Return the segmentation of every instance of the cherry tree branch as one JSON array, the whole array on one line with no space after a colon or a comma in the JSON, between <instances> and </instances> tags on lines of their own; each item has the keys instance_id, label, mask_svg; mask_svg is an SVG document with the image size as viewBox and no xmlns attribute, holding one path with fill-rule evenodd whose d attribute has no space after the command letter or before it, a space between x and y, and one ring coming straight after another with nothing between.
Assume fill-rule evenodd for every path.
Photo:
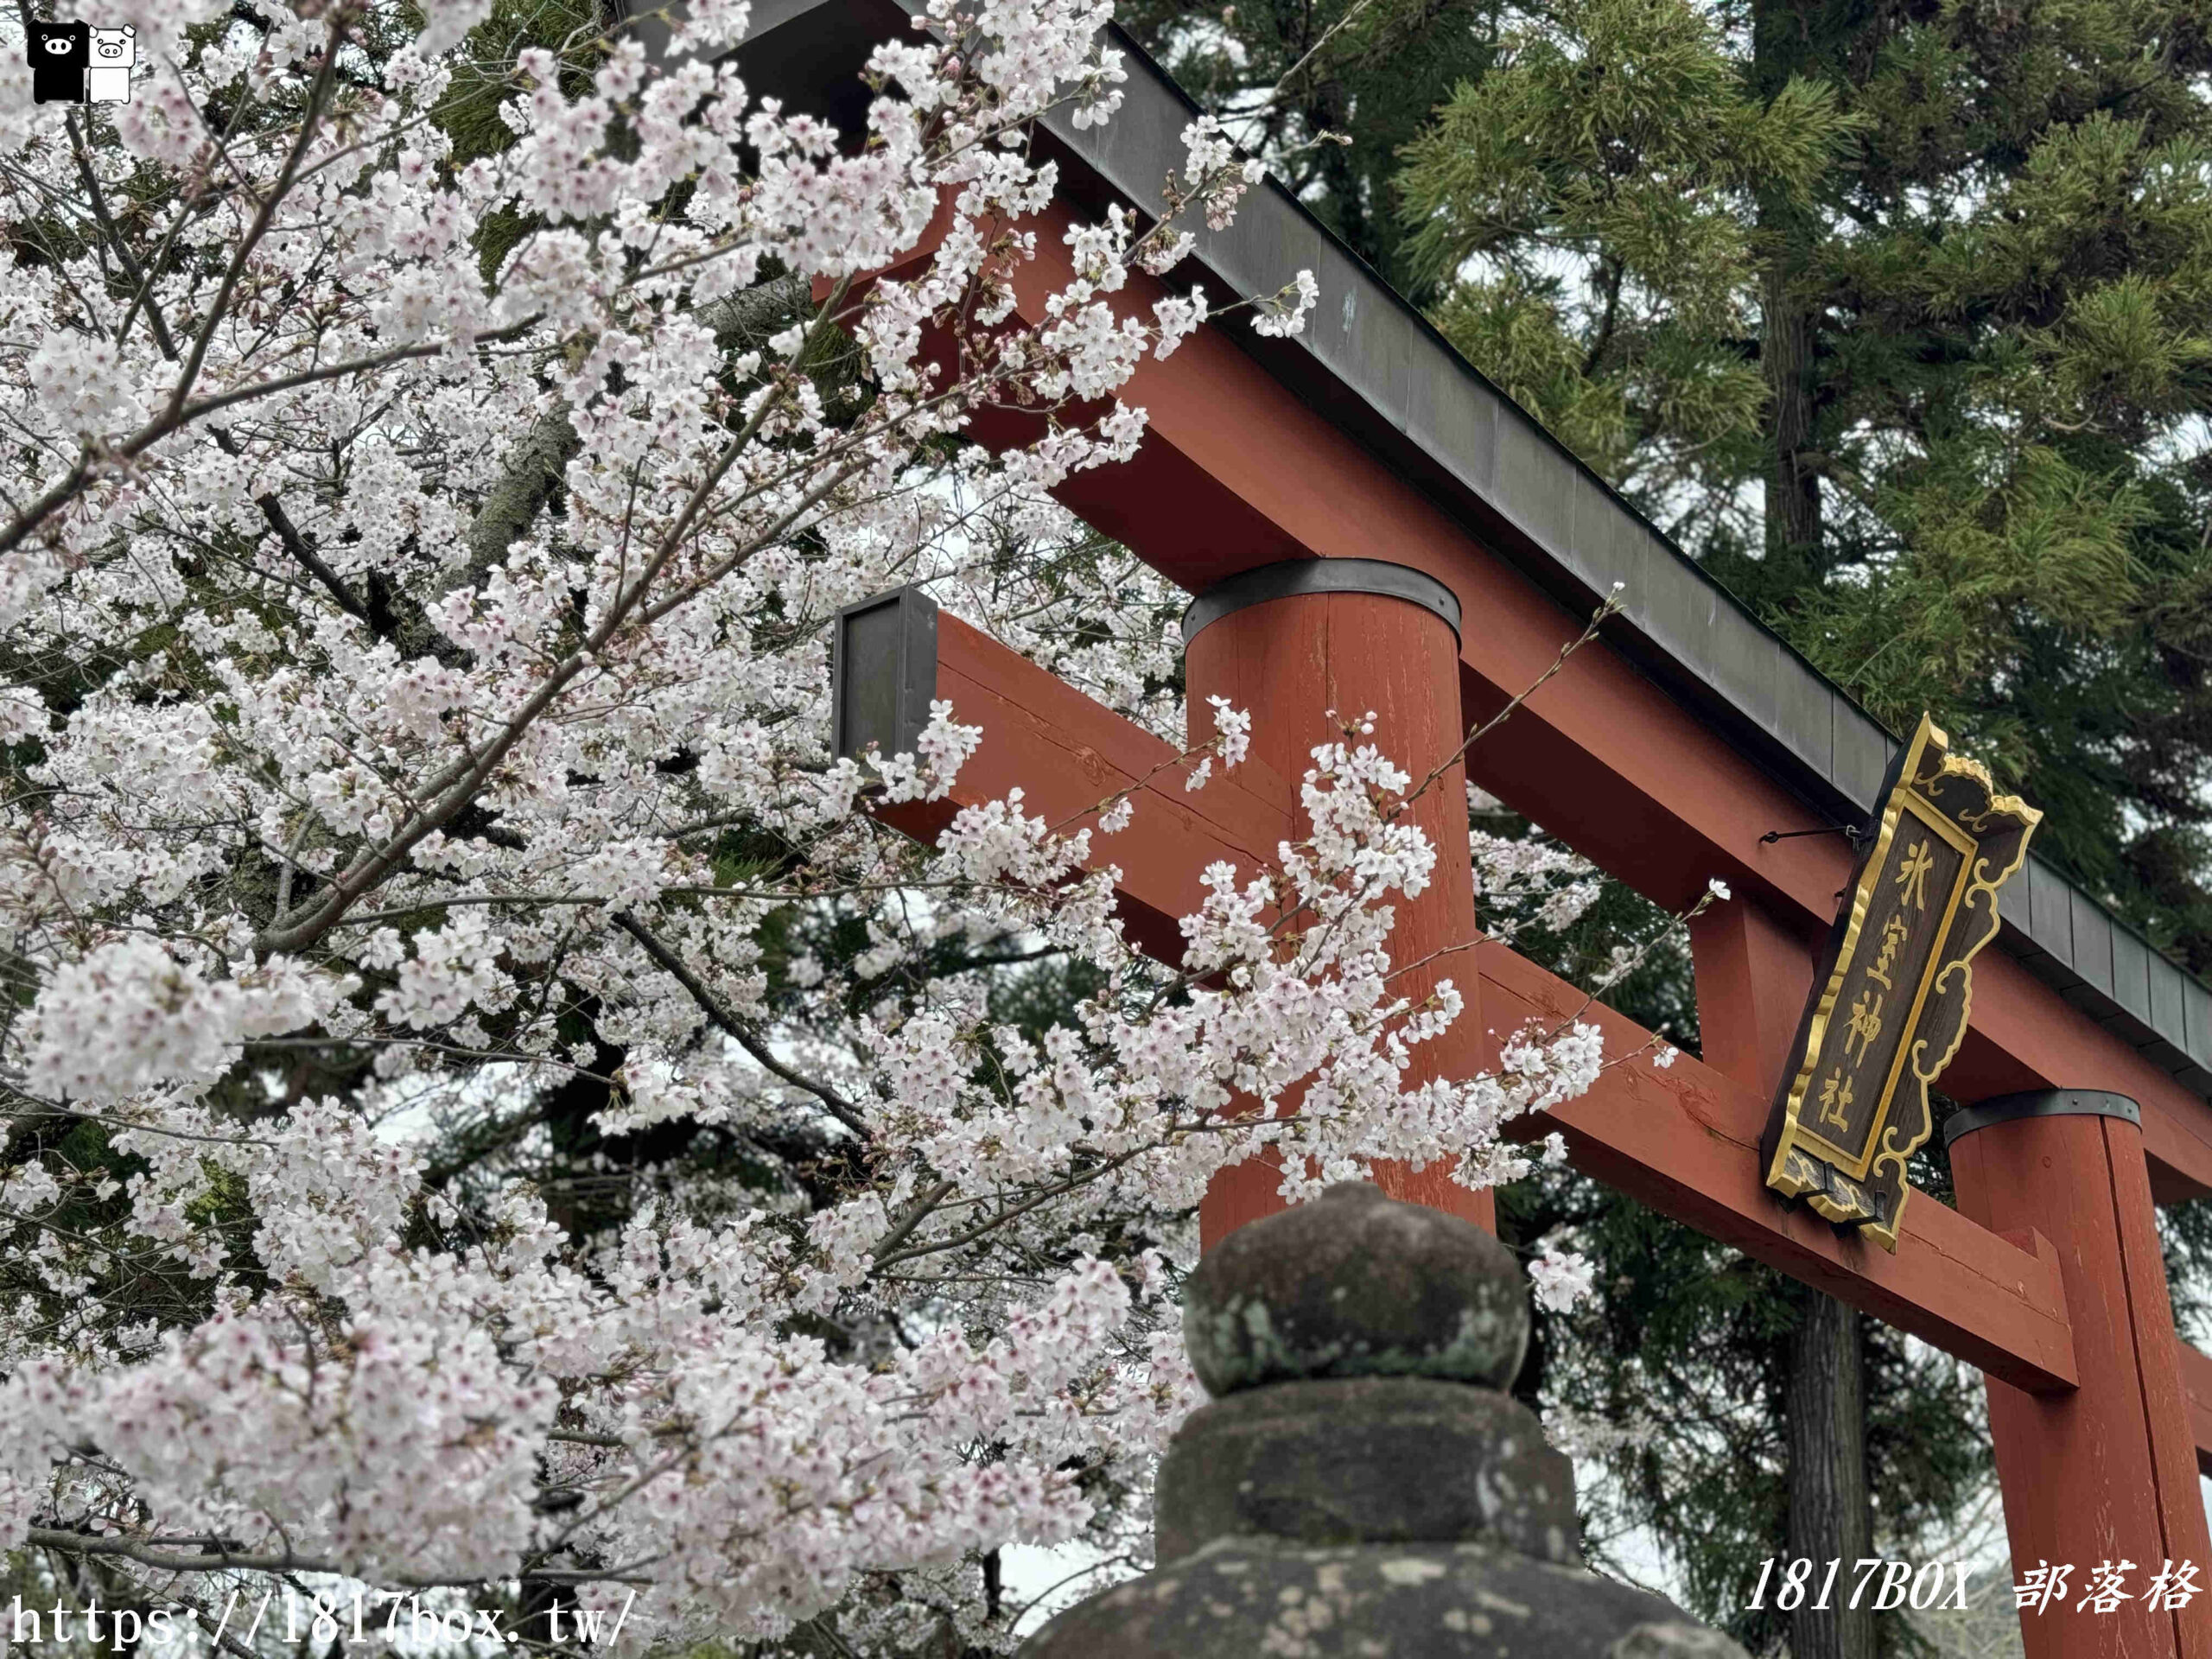
<instances>
[{"instance_id":1,"label":"cherry tree branch","mask_svg":"<svg viewBox=\"0 0 2212 1659\"><path fill-rule=\"evenodd\" d=\"M831 1086L810 1078L779 1061L758 1033L725 1006L677 956L630 912L615 912L610 918L639 943L651 958L677 982L717 1027L734 1039L760 1065L775 1077L815 1096L849 1129L865 1139L870 1133L867 1122L854 1105Z\"/></svg>"}]
</instances>

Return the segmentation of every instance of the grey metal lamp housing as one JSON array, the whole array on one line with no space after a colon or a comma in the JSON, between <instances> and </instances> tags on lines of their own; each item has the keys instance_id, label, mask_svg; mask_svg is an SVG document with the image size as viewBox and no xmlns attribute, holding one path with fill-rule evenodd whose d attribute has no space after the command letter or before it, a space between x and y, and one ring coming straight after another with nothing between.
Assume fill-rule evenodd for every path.
<instances>
[{"instance_id":1,"label":"grey metal lamp housing","mask_svg":"<svg viewBox=\"0 0 2212 1659\"><path fill-rule=\"evenodd\" d=\"M860 758L872 747L885 757L915 751L936 692L938 605L918 588L909 585L843 607L835 616L831 639L832 759Z\"/></svg>"}]
</instances>

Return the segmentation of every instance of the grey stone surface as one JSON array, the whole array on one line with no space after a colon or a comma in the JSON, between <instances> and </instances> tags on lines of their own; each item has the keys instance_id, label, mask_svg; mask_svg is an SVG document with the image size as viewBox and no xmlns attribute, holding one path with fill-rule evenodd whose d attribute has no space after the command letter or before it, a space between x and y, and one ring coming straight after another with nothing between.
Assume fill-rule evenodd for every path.
<instances>
[{"instance_id":1,"label":"grey stone surface","mask_svg":"<svg viewBox=\"0 0 2212 1659\"><path fill-rule=\"evenodd\" d=\"M1176 1434L1158 1482L1158 1569L1065 1611L1023 1646L1024 1659L1745 1659L1738 1647L1692 1623L1664 1599L1595 1576L1581 1567L1570 1465L1545 1444L1535 1417L1498 1389L1518 1366L1529 1325L1519 1269L1496 1240L1460 1218L1390 1200L1371 1185L1344 1184L1309 1205L1244 1226L1214 1248L1186 1285L1186 1324L1202 1381L1223 1397L1196 1413Z\"/></svg>"},{"instance_id":2,"label":"grey stone surface","mask_svg":"<svg viewBox=\"0 0 2212 1659\"><path fill-rule=\"evenodd\" d=\"M1185 1286L1184 1322L1186 1345L1199 1379L1213 1395L1303 1377L1416 1376L1503 1388L1520 1368L1530 1329L1522 1274L1497 1240L1459 1217L1391 1200L1368 1183L1346 1183L1332 1187L1318 1200L1235 1231L1205 1256Z\"/></svg>"},{"instance_id":3,"label":"grey stone surface","mask_svg":"<svg viewBox=\"0 0 2212 1659\"><path fill-rule=\"evenodd\" d=\"M1664 1599L1571 1567L1475 1544L1315 1548L1249 1536L1221 1540L1064 1614L1022 1650L1026 1659L1745 1659L1740 1647L1713 1633L1700 1630Z\"/></svg>"},{"instance_id":4,"label":"grey stone surface","mask_svg":"<svg viewBox=\"0 0 2212 1659\"><path fill-rule=\"evenodd\" d=\"M1547 1444L1536 1417L1507 1395L1492 1390L1416 1378L1363 1377L1283 1383L1237 1392L1197 1411L1179 1431L1160 1471L1157 1491L1157 1554L1163 1560L1179 1558L1225 1535L1262 1534L1316 1545L1356 1541L1490 1542L1561 1564L1580 1565L1571 1465Z\"/></svg>"},{"instance_id":5,"label":"grey stone surface","mask_svg":"<svg viewBox=\"0 0 2212 1659\"><path fill-rule=\"evenodd\" d=\"M1606 1659L1730 1659L1742 1651L1737 1644L1712 1630L1686 1623L1639 1625L1610 1649Z\"/></svg>"}]
</instances>

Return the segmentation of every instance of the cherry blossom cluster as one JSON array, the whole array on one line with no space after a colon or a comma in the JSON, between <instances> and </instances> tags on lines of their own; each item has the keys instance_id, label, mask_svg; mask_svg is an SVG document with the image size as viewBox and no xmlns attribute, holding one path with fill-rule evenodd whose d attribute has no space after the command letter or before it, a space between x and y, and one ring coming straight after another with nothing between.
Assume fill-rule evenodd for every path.
<instances>
[{"instance_id":1,"label":"cherry blossom cluster","mask_svg":"<svg viewBox=\"0 0 2212 1659\"><path fill-rule=\"evenodd\" d=\"M1176 1326L1199 1194L1225 1166L1280 1154L1290 1200L1384 1159L1449 1163L1477 1185L1526 1166L1507 1126L1588 1088L1604 1060L1586 1024L1516 1036L1494 1076L1408 1080L1460 999L1394 992L1391 928L1439 855L1395 807L1412 784L1371 727L1316 750L1300 785L1306 829L1266 868L1213 868L1176 967L1139 955L1116 921L1112 836L1142 804L1103 801L1096 835L1042 822L1020 791L960 809L925 849L872 816L880 802L944 802L983 736L980 712L941 701L912 753L833 754L828 623L840 606L906 582L1107 704L1179 741L1175 589L1052 503L1055 485L1133 454L1145 427L1132 382L1218 315L1166 280L1260 175L1204 122L1167 195L1060 232L1075 275L1048 292L1031 279L1058 177L1031 146L1040 114L1109 120L1122 72L1095 0L938 0L869 59L866 130L842 133L745 85L731 58L747 8L696 0L663 58L613 16L515 42L484 0L236 9L214 0L111 0L94 21L136 28L142 69L127 105L34 105L16 55L0 74L13 260L0 277L0 416L12 429L0 546L0 916L10 997L0 1035L0 1545L99 1557L157 1603L292 1573L636 1611L639 1639L778 1640L810 1629L855 1654L1009 1643L996 1551L1068 1541L1141 1556L1154 1465L1197 1394ZM1191 787L1243 760L1251 715L1222 704L1181 764ZM1302 274L1237 326L1294 334L1318 293ZM1579 1270L1552 1257L1536 1284L1564 1299Z\"/></svg>"}]
</instances>

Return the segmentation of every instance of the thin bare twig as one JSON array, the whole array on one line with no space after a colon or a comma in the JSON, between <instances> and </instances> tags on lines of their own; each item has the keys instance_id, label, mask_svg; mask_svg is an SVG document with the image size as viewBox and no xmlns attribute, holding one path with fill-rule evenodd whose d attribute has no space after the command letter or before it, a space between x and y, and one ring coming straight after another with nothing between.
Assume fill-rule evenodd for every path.
<instances>
[{"instance_id":1,"label":"thin bare twig","mask_svg":"<svg viewBox=\"0 0 2212 1659\"><path fill-rule=\"evenodd\" d=\"M718 1028L736 1040L753 1059L777 1077L816 1096L849 1130L865 1138L869 1133L866 1121L852 1103L831 1086L808 1077L778 1060L757 1033L721 1002L675 953L629 911L616 912L611 918L641 945L656 963L674 978Z\"/></svg>"}]
</instances>

